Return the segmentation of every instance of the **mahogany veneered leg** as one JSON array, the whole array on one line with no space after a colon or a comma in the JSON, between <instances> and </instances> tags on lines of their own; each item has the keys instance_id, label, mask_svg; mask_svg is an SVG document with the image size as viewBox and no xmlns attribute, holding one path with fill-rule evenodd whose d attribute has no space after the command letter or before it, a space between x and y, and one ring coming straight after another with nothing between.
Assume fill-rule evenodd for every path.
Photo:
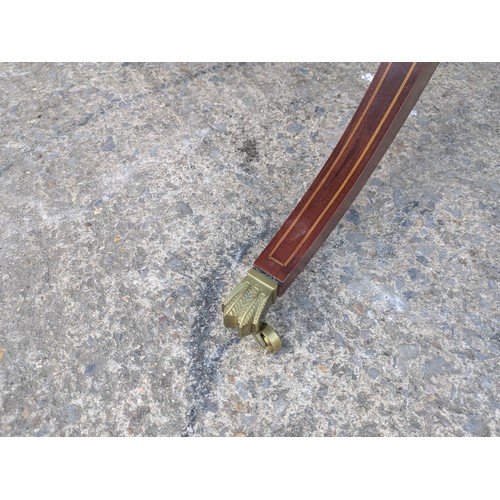
<instances>
[{"instance_id":1,"label":"mahogany veneered leg","mask_svg":"<svg viewBox=\"0 0 500 500\"><path fill-rule=\"evenodd\" d=\"M267 340L267 335L259 333L265 312L276 296L281 296L313 256L348 209L394 139L422 92L437 66L437 63L383 63L379 67L358 108L337 145L316 178L285 222L254 263L254 268L232 294L223 303L225 325L239 327L241 336L252 332L262 345L274 352L282 344L275 339ZM266 325L266 333L270 328Z\"/></svg>"},{"instance_id":2,"label":"mahogany veneered leg","mask_svg":"<svg viewBox=\"0 0 500 500\"><path fill-rule=\"evenodd\" d=\"M278 295L282 295L322 244L345 213L383 156L415 104L437 65L433 63L383 63L379 68L356 112L339 142L308 190L274 237L253 265L278 281Z\"/></svg>"}]
</instances>

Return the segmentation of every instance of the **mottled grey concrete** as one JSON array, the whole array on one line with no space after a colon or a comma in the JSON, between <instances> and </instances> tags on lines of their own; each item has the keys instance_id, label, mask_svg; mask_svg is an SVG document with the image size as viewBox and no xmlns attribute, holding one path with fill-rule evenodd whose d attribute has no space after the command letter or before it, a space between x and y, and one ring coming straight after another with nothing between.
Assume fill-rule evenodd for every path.
<instances>
[{"instance_id":1,"label":"mottled grey concrete","mask_svg":"<svg viewBox=\"0 0 500 500\"><path fill-rule=\"evenodd\" d=\"M267 317L283 338L284 347L278 355L265 355L251 338L240 341L221 325L220 300L244 274L313 179L352 116L377 64L0 64L0 435L60 435L343 436L376 435L486 436L499 434L498 377L499 332L498 328L499 64L442 64L386 156L339 227L284 297L272 307Z\"/></svg>"}]
</instances>

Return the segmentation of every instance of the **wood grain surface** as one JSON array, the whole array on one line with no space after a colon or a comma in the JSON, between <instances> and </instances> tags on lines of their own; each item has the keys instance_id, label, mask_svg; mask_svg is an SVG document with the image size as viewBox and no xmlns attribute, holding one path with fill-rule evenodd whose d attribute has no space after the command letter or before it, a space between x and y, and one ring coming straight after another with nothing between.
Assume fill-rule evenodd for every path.
<instances>
[{"instance_id":1,"label":"wood grain surface","mask_svg":"<svg viewBox=\"0 0 500 500\"><path fill-rule=\"evenodd\" d=\"M274 278L279 284L278 294L282 295L313 256L345 213L387 150L418 99L437 66L437 63L383 63L379 67L361 103L337 145L316 178L285 222L255 262L253 266Z\"/></svg>"}]
</instances>

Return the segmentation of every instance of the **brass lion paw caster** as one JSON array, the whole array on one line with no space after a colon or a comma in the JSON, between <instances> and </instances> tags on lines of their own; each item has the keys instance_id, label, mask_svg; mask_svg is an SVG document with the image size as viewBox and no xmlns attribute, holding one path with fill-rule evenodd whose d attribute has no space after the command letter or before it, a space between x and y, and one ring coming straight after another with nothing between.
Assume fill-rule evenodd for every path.
<instances>
[{"instance_id":1,"label":"brass lion paw caster","mask_svg":"<svg viewBox=\"0 0 500 500\"><path fill-rule=\"evenodd\" d=\"M257 341L266 351L274 353L280 349L282 344L277 334L271 326L262 321L268 309L276 300L279 285L273 280L255 269L251 269L246 276L227 297L222 304L222 308L225 326L238 329L240 337L252 334Z\"/></svg>"}]
</instances>

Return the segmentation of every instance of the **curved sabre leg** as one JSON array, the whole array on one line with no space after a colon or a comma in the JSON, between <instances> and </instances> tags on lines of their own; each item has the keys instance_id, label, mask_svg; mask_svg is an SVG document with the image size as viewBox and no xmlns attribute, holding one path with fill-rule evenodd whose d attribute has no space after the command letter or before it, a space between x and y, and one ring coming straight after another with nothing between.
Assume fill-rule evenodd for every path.
<instances>
[{"instance_id":1,"label":"curved sabre leg","mask_svg":"<svg viewBox=\"0 0 500 500\"><path fill-rule=\"evenodd\" d=\"M271 352L276 352L281 346L281 341L272 328L264 323L264 315L271 304L282 295L313 256L343 216L370 176L390 145L420 96L438 63L381 63L358 108L337 145L316 178L285 222L255 262L247 276L224 301L222 306L225 326L238 328L241 336L253 334L260 344Z\"/></svg>"}]
</instances>

